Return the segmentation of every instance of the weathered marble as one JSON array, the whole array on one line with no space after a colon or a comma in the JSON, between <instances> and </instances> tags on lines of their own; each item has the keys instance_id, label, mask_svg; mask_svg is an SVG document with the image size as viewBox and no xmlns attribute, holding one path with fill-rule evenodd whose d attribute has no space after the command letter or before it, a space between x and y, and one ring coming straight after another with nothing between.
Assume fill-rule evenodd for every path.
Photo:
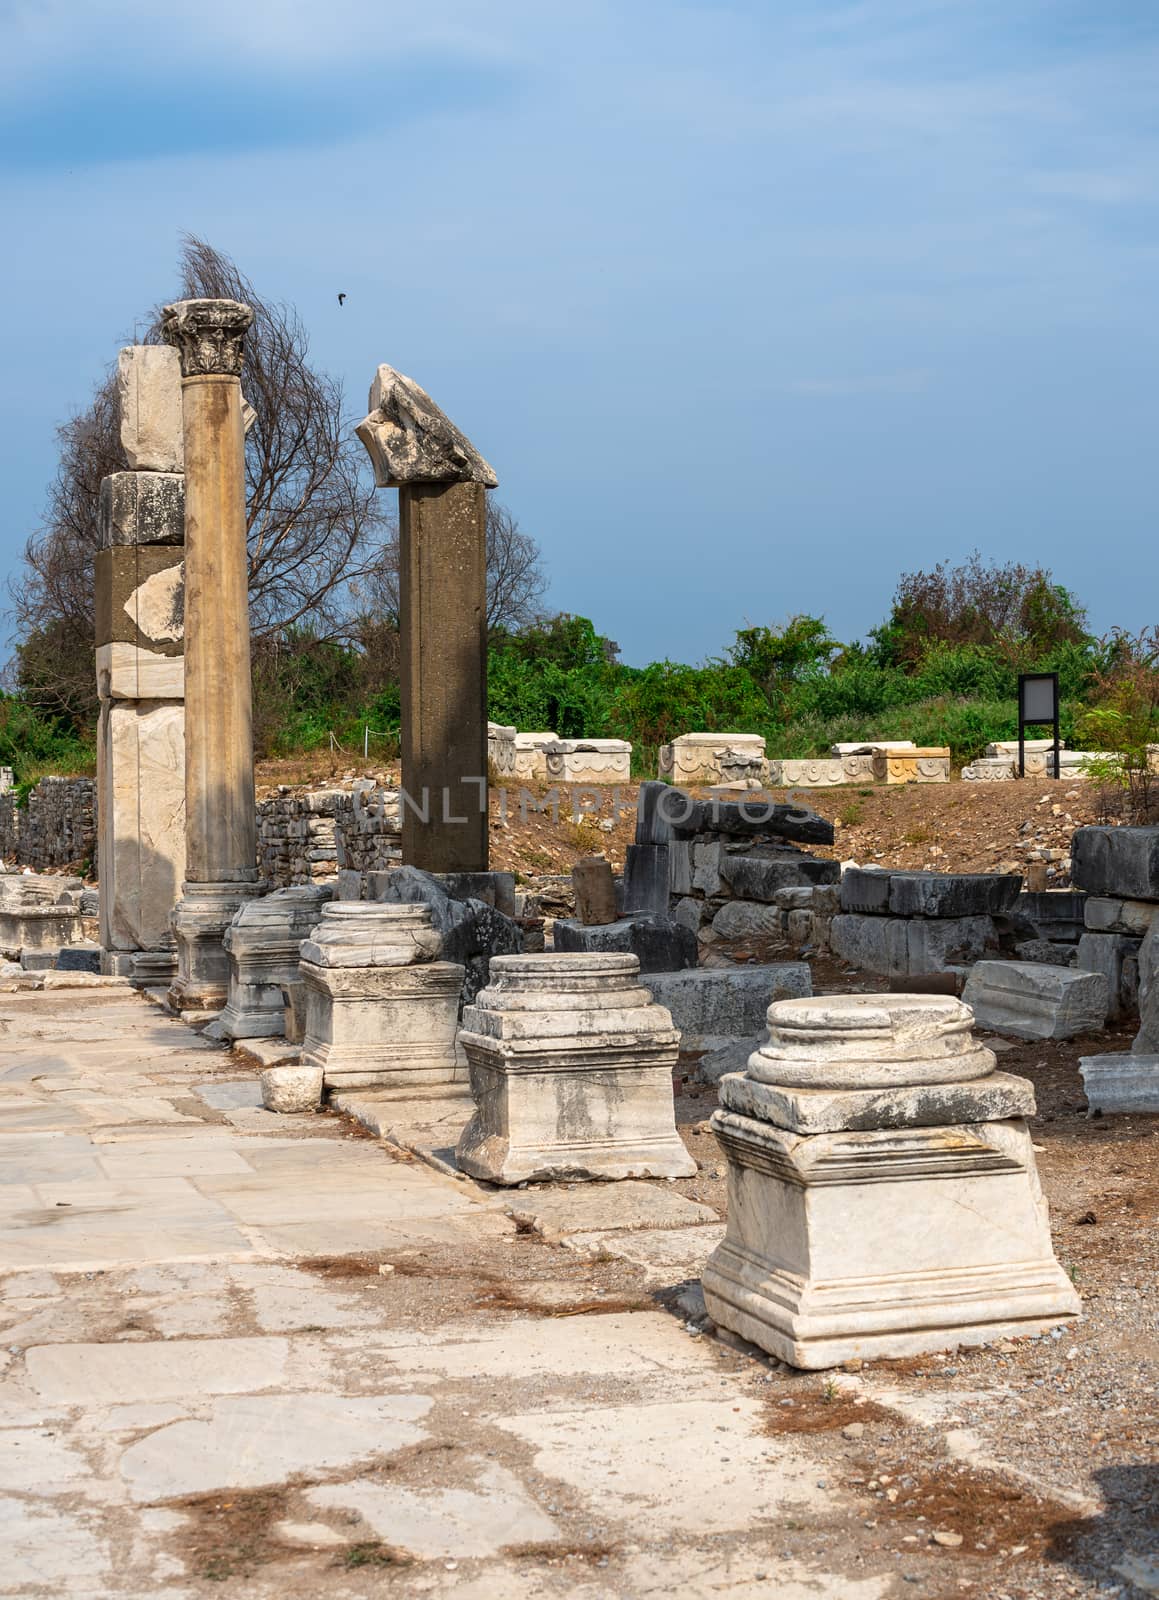
<instances>
[{"instance_id":1,"label":"weathered marble","mask_svg":"<svg viewBox=\"0 0 1159 1600\"><path fill-rule=\"evenodd\" d=\"M172 943L170 920L185 874L185 778L184 707L180 702L103 700L100 707L97 735L98 787L98 850L100 866L100 927L102 947L109 951L156 950Z\"/></svg>"},{"instance_id":2,"label":"weathered marble","mask_svg":"<svg viewBox=\"0 0 1159 1600\"><path fill-rule=\"evenodd\" d=\"M488 764L491 774L500 781L509 780L514 777L516 753L515 740L517 731L514 726L500 725L489 721L487 725L487 746Z\"/></svg>"},{"instance_id":3,"label":"weathered marble","mask_svg":"<svg viewBox=\"0 0 1159 1600\"><path fill-rule=\"evenodd\" d=\"M710 786L752 782L759 785L765 776L765 741L762 735L696 732L678 736L671 744L661 745L659 753L659 775L677 785L693 785Z\"/></svg>"},{"instance_id":4,"label":"weathered marble","mask_svg":"<svg viewBox=\"0 0 1159 1600\"><path fill-rule=\"evenodd\" d=\"M988 874L942 873L900 870L873 870L849 867L839 881L841 911L900 917L947 918L1003 914L1013 909L1024 883L1020 874Z\"/></svg>"},{"instance_id":5,"label":"weathered marble","mask_svg":"<svg viewBox=\"0 0 1159 1600\"><path fill-rule=\"evenodd\" d=\"M961 777L964 782L999 782L1012 781L1016 776L1016 760L1006 757L979 758L961 768Z\"/></svg>"},{"instance_id":6,"label":"weathered marble","mask_svg":"<svg viewBox=\"0 0 1159 1600\"><path fill-rule=\"evenodd\" d=\"M456 963L437 960L443 946L427 905L372 902L332 902L326 905L314 934L301 945L300 974L305 987L306 1017L301 1062L322 1069L327 1090L369 1086L402 1099L467 1095L467 1076L455 1045L459 997L465 969Z\"/></svg>"},{"instance_id":7,"label":"weathered marble","mask_svg":"<svg viewBox=\"0 0 1159 1600\"><path fill-rule=\"evenodd\" d=\"M603 784L626 783L630 780L631 745L628 741L609 739L587 739L583 740L557 740L544 747L547 778L551 781L573 784Z\"/></svg>"},{"instance_id":8,"label":"weathered marble","mask_svg":"<svg viewBox=\"0 0 1159 1600\"><path fill-rule=\"evenodd\" d=\"M697 968L674 972L643 974L640 982L650 992L656 1004L665 1007L681 1034L681 1049L687 1051L716 1049L726 1038L751 1036L762 1029L771 1002L812 994L811 971L805 961L718 968Z\"/></svg>"},{"instance_id":9,"label":"weathered marble","mask_svg":"<svg viewBox=\"0 0 1159 1600\"><path fill-rule=\"evenodd\" d=\"M873 757L873 773L875 781L891 784L948 782L950 774L950 750L945 747L917 747L912 749L898 751L876 750Z\"/></svg>"},{"instance_id":10,"label":"weathered marble","mask_svg":"<svg viewBox=\"0 0 1159 1600\"><path fill-rule=\"evenodd\" d=\"M1086 1092L1089 1110L1110 1114L1159 1114L1159 1054L1104 1054L1080 1058L1079 1065Z\"/></svg>"},{"instance_id":11,"label":"weathered marble","mask_svg":"<svg viewBox=\"0 0 1159 1600\"><path fill-rule=\"evenodd\" d=\"M675 1130L671 1080L680 1037L669 1015L640 983L639 962L631 955L546 954L495 958L489 985L465 1011L460 1041L467 1055L476 1110L458 1145L457 1164L473 1177L507 1185L530 1180L692 1176L697 1168Z\"/></svg>"},{"instance_id":12,"label":"weathered marble","mask_svg":"<svg viewBox=\"0 0 1159 1600\"><path fill-rule=\"evenodd\" d=\"M229 990L226 1005L216 1025L224 1038L241 1039L282 1035L284 1019L283 985L299 983L300 949L322 918L324 906L334 897L333 885L309 884L285 888L245 903L227 930L223 942L230 964Z\"/></svg>"},{"instance_id":13,"label":"weathered marble","mask_svg":"<svg viewBox=\"0 0 1159 1600\"><path fill-rule=\"evenodd\" d=\"M184 446L182 426L181 368L177 351L167 345L131 345L120 350L117 371L117 393L121 444L132 470L166 475L184 472Z\"/></svg>"},{"instance_id":14,"label":"weathered marble","mask_svg":"<svg viewBox=\"0 0 1159 1600\"><path fill-rule=\"evenodd\" d=\"M156 545L181 545L184 541L184 477L178 472L163 473L134 471L112 473L101 481L98 515L100 549Z\"/></svg>"},{"instance_id":15,"label":"weathered marble","mask_svg":"<svg viewBox=\"0 0 1159 1600\"><path fill-rule=\"evenodd\" d=\"M277 1065L261 1070L260 1077L263 1107L267 1110L279 1113L301 1113L316 1110L322 1102L324 1085L322 1070L315 1066L295 1063Z\"/></svg>"},{"instance_id":16,"label":"weathered marble","mask_svg":"<svg viewBox=\"0 0 1159 1600\"><path fill-rule=\"evenodd\" d=\"M1092 895L1125 899L1159 901L1159 827L1084 826L1075 831L1072 842L1072 883Z\"/></svg>"},{"instance_id":17,"label":"weathered marble","mask_svg":"<svg viewBox=\"0 0 1159 1600\"><path fill-rule=\"evenodd\" d=\"M515 746L513 775L516 779L526 781L541 781L547 779L546 745L558 743L558 734L547 731L529 732L517 730L514 742Z\"/></svg>"},{"instance_id":18,"label":"weathered marble","mask_svg":"<svg viewBox=\"0 0 1159 1600\"><path fill-rule=\"evenodd\" d=\"M1109 982L1104 974L1030 963L987 960L978 962L970 972L963 993L963 1001L973 1009L978 1027L1026 1039L1062 1039L1101 1029L1105 1025L1109 1003Z\"/></svg>"},{"instance_id":19,"label":"weathered marble","mask_svg":"<svg viewBox=\"0 0 1159 1600\"><path fill-rule=\"evenodd\" d=\"M832 918L828 936L834 953L861 970L888 977L933 973L979 960L996 939L993 917L985 916L934 918L884 916L876 914L842 913Z\"/></svg>"},{"instance_id":20,"label":"weathered marble","mask_svg":"<svg viewBox=\"0 0 1159 1600\"><path fill-rule=\"evenodd\" d=\"M728 1230L702 1275L706 1307L714 1321L795 1367L822 1368L853 1359L903 1356L1042 1330L1079 1312L1077 1294L1054 1258L1026 1117L1033 1109L1033 1093L1023 1080L993 1074L994 1055L972 1040L969 1010L949 997L903 995L849 996L776 1003L769 1011L769 1041L751 1059L748 1072L722 1079L722 1104L710 1123L729 1164Z\"/></svg>"},{"instance_id":21,"label":"weathered marble","mask_svg":"<svg viewBox=\"0 0 1159 1600\"><path fill-rule=\"evenodd\" d=\"M587 927L572 919L557 919L554 925L554 943L556 952L599 954L619 953L636 959L643 972L663 972L696 967L698 953L696 936L686 925L667 916L644 913L620 918L609 924Z\"/></svg>"},{"instance_id":22,"label":"weathered marble","mask_svg":"<svg viewBox=\"0 0 1159 1600\"><path fill-rule=\"evenodd\" d=\"M499 482L493 469L418 383L383 363L378 368L369 394L369 414L356 430L371 459L378 487L395 487L417 483L473 482L492 488Z\"/></svg>"}]
</instances>

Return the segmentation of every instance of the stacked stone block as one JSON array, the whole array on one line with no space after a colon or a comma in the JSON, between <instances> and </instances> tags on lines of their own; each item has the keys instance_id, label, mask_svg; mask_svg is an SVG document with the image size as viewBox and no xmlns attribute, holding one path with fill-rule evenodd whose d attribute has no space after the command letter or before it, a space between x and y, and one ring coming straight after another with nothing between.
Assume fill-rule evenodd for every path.
<instances>
[{"instance_id":1,"label":"stacked stone block","mask_svg":"<svg viewBox=\"0 0 1159 1600\"><path fill-rule=\"evenodd\" d=\"M841 878L840 914L833 918L829 939L834 952L857 968L889 978L937 972L975 962L1001 943L996 919L1008 916L1018 900L1023 881L1018 874L946 874L849 868Z\"/></svg>"},{"instance_id":2,"label":"stacked stone block","mask_svg":"<svg viewBox=\"0 0 1159 1600\"><path fill-rule=\"evenodd\" d=\"M25 806L18 806L16 793L0 793L0 859L8 866L31 866L37 869L77 866L96 859L95 783L91 778L49 777L43 779L28 793Z\"/></svg>"}]
</instances>

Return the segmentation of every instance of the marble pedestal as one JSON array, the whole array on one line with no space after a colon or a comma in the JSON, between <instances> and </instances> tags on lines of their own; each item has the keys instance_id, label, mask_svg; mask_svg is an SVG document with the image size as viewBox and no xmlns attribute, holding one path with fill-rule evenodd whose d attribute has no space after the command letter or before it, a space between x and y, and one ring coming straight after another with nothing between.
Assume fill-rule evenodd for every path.
<instances>
[{"instance_id":1,"label":"marble pedestal","mask_svg":"<svg viewBox=\"0 0 1159 1600\"><path fill-rule=\"evenodd\" d=\"M970 1009L948 996L850 995L777 1002L769 1008L769 1041L751 1057L746 1073L725 1076L711 1127L729 1159L728 1231L706 1266L703 1285L707 1310L716 1322L797 1368L825 1368L853 1358L898 1357L1040 1331L1079 1313L1079 1297L1055 1260L1026 1118L1035 1110L1031 1084L994 1071L994 1054L973 1040Z\"/></svg>"},{"instance_id":2,"label":"marble pedestal","mask_svg":"<svg viewBox=\"0 0 1159 1600\"><path fill-rule=\"evenodd\" d=\"M489 985L464 1012L460 1042L466 1052L476 1110L459 1143L456 1161L471 1176L507 1186L529 1180L692 1176L697 1169L675 1129L672 1078L680 1038L668 1014L641 985L638 957L627 954L548 954L498 956L491 961Z\"/></svg>"},{"instance_id":3,"label":"marble pedestal","mask_svg":"<svg viewBox=\"0 0 1159 1600\"><path fill-rule=\"evenodd\" d=\"M299 982L300 947L321 919L324 905L333 898L333 886L309 884L281 889L245 904L225 933L223 944L229 958L229 987L227 1003L216 1025L222 1037L232 1039L277 1036L283 1032L285 1005L282 986Z\"/></svg>"},{"instance_id":4,"label":"marble pedestal","mask_svg":"<svg viewBox=\"0 0 1159 1600\"><path fill-rule=\"evenodd\" d=\"M300 974L305 987L306 1018L301 1062L322 1069L326 1090L368 1087L401 1099L462 1097L467 1110L467 1068L456 1050L458 1007L465 968L457 964L437 960L443 941L433 926L430 906L371 902L333 902L324 907L319 925L301 947Z\"/></svg>"},{"instance_id":5,"label":"marble pedestal","mask_svg":"<svg viewBox=\"0 0 1159 1600\"><path fill-rule=\"evenodd\" d=\"M176 946L177 972L169 991L169 1003L175 1011L221 1011L228 997L230 971L229 956L224 944L226 930L245 903L262 893L262 885L254 882L186 883L183 887L183 896L171 913L171 926Z\"/></svg>"}]
</instances>

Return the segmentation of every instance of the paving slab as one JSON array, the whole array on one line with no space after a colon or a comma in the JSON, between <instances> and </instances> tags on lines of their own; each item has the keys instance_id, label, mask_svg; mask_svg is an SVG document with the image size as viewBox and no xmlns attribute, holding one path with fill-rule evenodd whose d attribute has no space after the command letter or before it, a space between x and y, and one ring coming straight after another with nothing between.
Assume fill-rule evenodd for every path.
<instances>
[{"instance_id":1,"label":"paving slab","mask_svg":"<svg viewBox=\"0 0 1159 1600\"><path fill-rule=\"evenodd\" d=\"M602 1184L587 1183L570 1186L522 1190L508 1196L505 1209L518 1222L546 1235L652 1228L671 1228L719 1221L716 1211L685 1198L673 1189L643 1182L626 1181Z\"/></svg>"},{"instance_id":2,"label":"paving slab","mask_svg":"<svg viewBox=\"0 0 1159 1600\"><path fill-rule=\"evenodd\" d=\"M724 1236L725 1226L718 1223L691 1227L642 1231L621 1235L606 1233L581 1233L568 1236L562 1242L563 1248L599 1259L617 1259L633 1263L643 1270L645 1283L651 1286L676 1283L699 1278L709 1255Z\"/></svg>"},{"instance_id":3,"label":"paving slab","mask_svg":"<svg viewBox=\"0 0 1159 1600\"><path fill-rule=\"evenodd\" d=\"M273 1387L284 1379L289 1347L283 1338L240 1338L242 1339L44 1345L25 1351L25 1367L34 1392L49 1403L85 1406L183 1398L188 1396L239 1393Z\"/></svg>"}]
</instances>

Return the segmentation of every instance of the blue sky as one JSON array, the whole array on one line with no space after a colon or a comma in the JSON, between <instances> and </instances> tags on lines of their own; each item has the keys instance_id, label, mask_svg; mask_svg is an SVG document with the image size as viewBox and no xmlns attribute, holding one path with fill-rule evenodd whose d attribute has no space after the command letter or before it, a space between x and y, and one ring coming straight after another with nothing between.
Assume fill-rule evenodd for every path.
<instances>
[{"instance_id":1,"label":"blue sky","mask_svg":"<svg viewBox=\"0 0 1159 1600\"><path fill-rule=\"evenodd\" d=\"M899 571L970 553L1045 563L1087 603L1095 629L1155 623L1159 216L1159 10L1144 0L740 0L734 4L441 0L438 5L206 0L183 14L138 0L0 0L0 207L8 224L0 271L5 381L0 388L0 569L13 568L53 472L55 423L79 406L140 315L172 291L179 235L189 229L228 251L269 297L294 301L310 329L316 361L343 379L354 419L382 360L421 381L498 469L501 497L543 545L555 606L590 615L632 661L699 658L723 649L737 626L815 611L844 639L859 636L884 616Z\"/></svg>"}]
</instances>

